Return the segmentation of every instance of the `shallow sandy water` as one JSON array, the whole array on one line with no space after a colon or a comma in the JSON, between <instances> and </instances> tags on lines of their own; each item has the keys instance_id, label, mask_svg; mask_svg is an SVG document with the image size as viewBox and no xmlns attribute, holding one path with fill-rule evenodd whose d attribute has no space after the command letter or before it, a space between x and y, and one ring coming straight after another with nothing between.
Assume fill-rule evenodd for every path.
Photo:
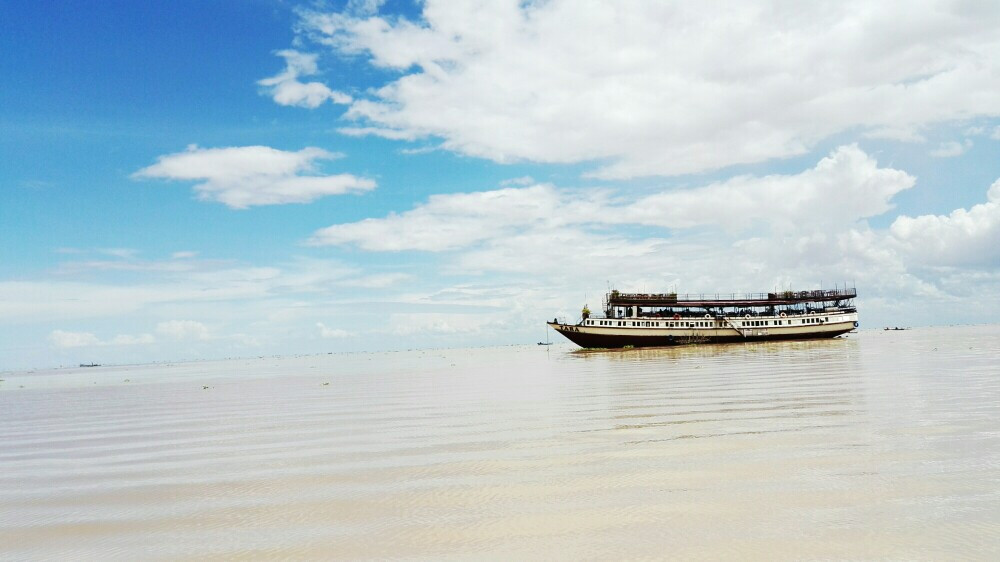
<instances>
[{"instance_id":1,"label":"shallow sandy water","mask_svg":"<svg viewBox=\"0 0 1000 562\"><path fill-rule=\"evenodd\" d=\"M346 354L3 374L0 392L0 559L340 558L489 559L998 559L1000 552L1000 326L865 332L836 340L581 353L568 346Z\"/></svg>"}]
</instances>

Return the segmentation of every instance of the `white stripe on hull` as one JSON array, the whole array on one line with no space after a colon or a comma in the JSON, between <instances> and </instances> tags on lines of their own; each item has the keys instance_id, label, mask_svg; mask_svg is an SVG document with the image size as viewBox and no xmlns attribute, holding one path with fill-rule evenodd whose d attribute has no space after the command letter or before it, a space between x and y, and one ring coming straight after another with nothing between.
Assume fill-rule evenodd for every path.
<instances>
[{"instance_id":1,"label":"white stripe on hull","mask_svg":"<svg viewBox=\"0 0 1000 562\"><path fill-rule=\"evenodd\" d=\"M576 325L549 323L552 327L574 342L599 341L610 343L604 347L614 345L641 345L655 339L660 342L655 345L670 345L674 343L776 339L799 339L833 337L853 330L857 324L857 312L845 313L827 313L788 317L743 317L720 320L713 318L628 318L592 319L588 322ZM708 323L710 327L677 327L670 324L695 322ZM607 326L595 325L601 322L626 324L622 326ZM647 323L654 326L636 325ZM762 325L749 325L755 322Z\"/></svg>"}]
</instances>

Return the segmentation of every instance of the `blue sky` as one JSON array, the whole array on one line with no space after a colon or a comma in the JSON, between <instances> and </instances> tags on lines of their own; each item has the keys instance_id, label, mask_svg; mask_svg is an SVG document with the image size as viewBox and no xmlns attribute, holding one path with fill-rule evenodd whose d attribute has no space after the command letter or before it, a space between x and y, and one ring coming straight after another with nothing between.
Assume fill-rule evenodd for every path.
<instances>
[{"instance_id":1,"label":"blue sky","mask_svg":"<svg viewBox=\"0 0 1000 562\"><path fill-rule=\"evenodd\" d=\"M291 353L504 344L542 340L544 318L576 315L585 302L594 307L609 283L621 289L739 292L856 282L864 326L992 322L1000 301L1000 185L1000 78L1000 8L949 3L841 3L830 9L751 1L734 10L657 2L422 2L260 2L99 3L11 2L0 3L0 68L6 77L0 95L0 368L45 367L84 361L135 362Z\"/></svg>"}]
</instances>

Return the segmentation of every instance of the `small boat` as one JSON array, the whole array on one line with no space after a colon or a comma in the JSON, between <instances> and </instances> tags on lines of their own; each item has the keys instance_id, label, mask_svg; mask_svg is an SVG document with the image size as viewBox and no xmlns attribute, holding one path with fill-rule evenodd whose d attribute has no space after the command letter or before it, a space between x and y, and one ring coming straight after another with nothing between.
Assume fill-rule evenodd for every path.
<instances>
[{"instance_id":1,"label":"small boat","mask_svg":"<svg viewBox=\"0 0 1000 562\"><path fill-rule=\"evenodd\" d=\"M605 296L603 314L593 315L584 305L581 321L572 324L555 319L547 324L568 339L584 348L611 348L668 346L684 344L831 338L853 331L858 327L858 314L852 300L857 296L855 287L832 290L791 291L769 293L718 295L662 293L658 294L610 292Z\"/></svg>"},{"instance_id":2,"label":"small boat","mask_svg":"<svg viewBox=\"0 0 1000 562\"><path fill-rule=\"evenodd\" d=\"M82 363L78 366L82 368L94 367L98 367L102 366L100 364L92 363L86 364Z\"/></svg>"}]
</instances>

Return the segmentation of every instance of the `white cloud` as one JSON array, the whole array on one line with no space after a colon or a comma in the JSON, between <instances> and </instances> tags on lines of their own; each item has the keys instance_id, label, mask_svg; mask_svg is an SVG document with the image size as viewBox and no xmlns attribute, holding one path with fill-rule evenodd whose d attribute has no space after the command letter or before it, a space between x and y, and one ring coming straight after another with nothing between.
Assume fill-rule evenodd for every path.
<instances>
[{"instance_id":1,"label":"white cloud","mask_svg":"<svg viewBox=\"0 0 1000 562\"><path fill-rule=\"evenodd\" d=\"M452 251L490 241L504 246L520 239L556 247L603 246L580 232L559 230L567 226L647 225L675 229L709 226L737 232L761 223L782 231L814 230L881 214L890 209L893 195L914 185L914 178L902 171L878 167L877 162L854 145L839 148L811 169L795 175L743 176L694 189L666 191L631 200L611 196L608 192L589 190L560 190L548 185L432 196L428 202L403 213L327 227L316 232L310 242L319 245L354 245L370 251ZM605 238L609 244L622 244L620 237Z\"/></svg>"},{"instance_id":2,"label":"white cloud","mask_svg":"<svg viewBox=\"0 0 1000 562\"><path fill-rule=\"evenodd\" d=\"M359 137L370 135L375 135L394 140L405 140L409 141L416 140L419 136L417 133L392 129L375 127L343 127L336 130L343 135Z\"/></svg>"},{"instance_id":3,"label":"white cloud","mask_svg":"<svg viewBox=\"0 0 1000 562\"><path fill-rule=\"evenodd\" d=\"M916 179L902 171L889 168L879 168L877 162L854 145L840 147L813 168L795 175L739 176L725 181L694 189L668 191L640 199L621 211L612 208L608 214L622 221L676 228L710 225L733 230L749 227L755 220L790 230L807 230L849 223L858 219L879 215L892 208L890 201L894 195L913 186Z\"/></svg>"},{"instance_id":4,"label":"white cloud","mask_svg":"<svg viewBox=\"0 0 1000 562\"><path fill-rule=\"evenodd\" d=\"M138 250L127 248L103 248L98 250L100 253L123 259L132 259L139 253Z\"/></svg>"},{"instance_id":5,"label":"white cloud","mask_svg":"<svg viewBox=\"0 0 1000 562\"><path fill-rule=\"evenodd\" d=\"M522 177L511 178L501 181L500 185L505 187L508 186L525 186L530 185L536 183L534 179L530 176L520 176Z\"/></svg>"},{"instance_id":6,"label":"white cloud","mask_svg":"<svg viewBox=\"0 0 1000 562\"><path fill-rule=\"evenodd\" d=\"M379 9L385 2L385 0L348 0L345 10L348 13L359 15L371 15L377 13Z\"/></svg>"},{"instance_id":7,"label":"white cloud","mask_svg":"<svg viewBox=\"0 0 1000 562\"><path fill-rule=\"evenodd\" d=\"M996 126L992 131L990 135L990 138L994 140L1000 140L1000 126Z\"/></svg>"},{"instance_id":8,"label":"white cloud","mask_svg":"<svg viewBox=\"0 0 1000 562\"><path fill-rule=\"evenodd\" d=\"M626 5L600 1L494 2L461 3L427 0L420 21L309 12L302 20L307 36L347 56L365 55L373 66L398 70L402 75L352 102L345 116L359 123L347 131L406 139L438 136L446 149L499 161L605 162L594 174L607 178L686 173L801 154L831 135L851 130L902 140L921 140L919 131L934 124L1000 114L1000 39L1000 7L990 4L932 1L918 6L899 0L873 4L859 0L828 5L765 1L730 4L639 1Z\"/></svg>"},{"instance_id":9,"label":"white cloud","mask_svg":"<svg viewBox=\"0 0 1000 562\"><path fill-rule=\"evenodd\" d=\"M996 180L988 190L986 202L967 209L956 209L947 215L899 216L891 225L890 232L900 250L906 253L908 263L936 266L986 266L995 267L1000 265L1000 180Z\"/></svg>"},{"instance_id":10,"label":"white cloud","mask_svg":"<svg viewBox=\"0 0 1000 562\"><path fill-rule=\"evenodd\" d=\"M273 98L275 102L281 105L303 107L312 109L317 107L329 100L337 104L349 104L353 101L351 97L344 93L332 90L324 84L319 82L302 83L297 77L313 75L318 72L316 61L318 55L298 52L294 50L283 50L275 53L285 59L286 67L284 71L272 77L259 80L258 84L262 86L265 92Z\"/></svg>"},{"instance_id":11,"label":"white cloud","mask_svg":"<svg viewBox=\"0 0 1000 562\"><path fill-rule=\"evenodd\" d=\"M564 220L576 208L594 208L593 200L583 197L576 203L567 200L563 193L549 185L539 185L526 188L505 188L493 191L430 196L428 203L401 214L393 214L381 219L366 219L359 222L335 225L316 231L310 242L316 245L332 245L355 244L363 249L377 251L419 250L430 251L445 251L465 247L530 224L538 224Z\"/></svg>"},{"instance_id":12,"label":"white cloud","mask_svg":"<svg viewBox=\"0 0 1000 562\"><path fill-rule=\"evenodd\" d=\"M382 274L375 274L344 280L337 283L342 286L374 289L385 288L400 284L405 281L412 279L412 275L404 273L386 273Z\"/></svg>"},{"instance_id":13,"label":"white cloud","mask_svg":"<svg viewBox=\"0 0 1000 562\"><path fill-rule=\"evenodd\" d=\"M218 201L232 208L243 209L249 206L309 202L323 196L371 190L376 186L374 181L348 174L334 175L306 175L314 171L316 161L340 156L315 147L309 147L296 152L283 151L263 146L208 148L190 146L183 152L161 156L157 163L132 174L136 178L161 178L173 180L201 180L194 188L200 199Z\"/></svg>"},{"instance_id":14,"label":"white cloud","mask_svg":"<svg viewBox=\"0 0 1000 562\"><path fill-rule=\"evenodd\" d=\"M941 158L946 158L959 156L964 153L973 146L973 142L969 138L963 143L956 141L942 142L937 148L930 151L929 153L932 157Z\"/></svg>"},{"instance_id":15,"label":"white cloud","mask_svg":"<svg viewBox=\"0 0 1000 562\"><path fill-rule=\"evenodd\" d=\"M347 338L353 336L352 333L342 329L330 328L326 326L321 322L317 322L315 326L319 329L319 333L322 338L329 339Z\"/></svg>"},{"instance_id":16,"label":"white cloud","mask_svg":"<svg viewBox=\"0 0 1000 562\"><path fill-rule=\"evenodd\" d=\"M902 142L919 143L926 142L926 138L913 128L903 128L881 127L864 132L863 137L870 138L894 140Z\"/></svg>"},{"instance_id":17,"label":"white cloud","mask_svg":"<svg viewBox=\"0 0 1000 562\"><path fill-rule=\"evenodd\" d=\"M171 254L172 259L188 259L193 258L198 256L198 252L194 251L176 251Z\"/></svg>"},{"instance_id":18,"label":"white cloud","mask_svg":"<svg viewBox=\"0 0 1000 562\"><path fill-rule=\"evenodd\" d=\"M151 334L129 335L118 335L107 341L102 341L92 333L88 332L73 332L61 330L54 330L49 334L49 339L52 344L58 348L94 347L99 346L120 346L143 345L154 343L155 339Z\"/></svg>"},{"instance_id":19,"label":"white cloud","mask_svg":"<svg viewBox=\"0 0 1000 562\"><path fill-rule=\"evenodd\" d=\"M206 340L211 338L209 328L200 322L189 320L171 320L156 324L156 332L162 336L176 340Z\"/></svg>"},{"instance_id":20,"label":"white cloud","mask_svg":"<svg viewBox=\"0 0 1000 562\"><path fill-rule=\"evenodd\" d=\"M56 347L63 348L83 347L100 345L100 341L94 334L86 332L74 332L59 330L55 330L50 333L49 339Z\"/></svg>"}]
</instances>

